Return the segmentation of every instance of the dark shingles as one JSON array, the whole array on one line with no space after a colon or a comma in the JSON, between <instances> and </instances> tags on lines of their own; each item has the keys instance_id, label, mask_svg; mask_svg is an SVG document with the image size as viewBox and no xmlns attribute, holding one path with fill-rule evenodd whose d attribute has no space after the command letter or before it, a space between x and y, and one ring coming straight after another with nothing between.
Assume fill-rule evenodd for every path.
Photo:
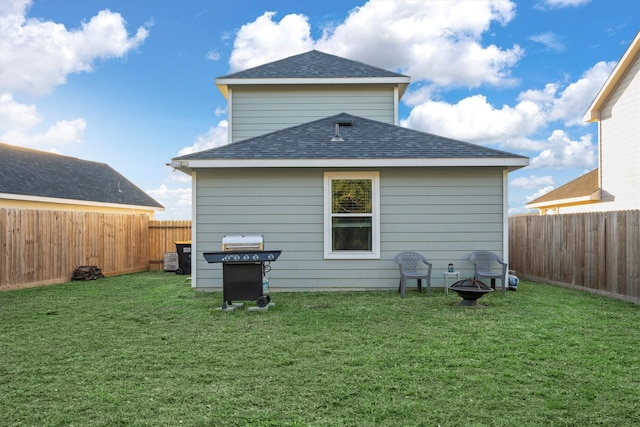
<instances>
[{"instance_id":1,"label":"dark shingles","mask_svg":"<svg viewBox=\"0 0 640 427\"><path fill-rule=\"evenodd\" d=\"M525 157L477 145L343 113L337 115L284 129L216 148L179 157L173 160L224 159L230 160L251 159L421 159L474 158L523 158ZM340 126L340 134L343 141L330 141L334 136L336 122L352 122L353 126Z\"/></svg>"},{"instance_id":2,"label":"dark shingles","mask_svg":"<svg viewBox=\"0 0 640 427\"><path fill-rule=\"evenodd\" d=\"M116 171L106 164L89 161L0 143L0 193L98 202L159 208L164 207Z\"/></svg>"},{"instance_id":3,"label":"dark shingles","mask_svg":"<svg viewBox=\"0 0 640 427\"><path fill-rule=\"evenodd\" d=\"M319 79L324 78L353 78L406 77L406 76L359 62L314 50L286 58L224 76L218 79L267 79L276 78L280 79L299 78Z\"/></svg>"}]
</instances>

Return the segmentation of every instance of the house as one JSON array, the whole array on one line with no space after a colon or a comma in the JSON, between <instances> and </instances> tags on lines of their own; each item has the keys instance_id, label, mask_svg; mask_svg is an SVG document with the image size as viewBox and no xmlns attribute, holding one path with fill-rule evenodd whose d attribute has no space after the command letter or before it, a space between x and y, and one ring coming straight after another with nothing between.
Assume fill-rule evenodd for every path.
<instances>
[{"instance_id":1,"label":"house","mask_svg":"<svg viewBox=\"0 0 640 427\"><path fill-rule=\"evenodd\" d=\"M640 31L618 63L596 96L585 115L585 122L598 122L599 148L599 167L593 171L530 202L526 208L538 208L541 214L570 213L640 209ZM584 184L589 180L589 186Z\"/></svg>"},{"instance_id":2,"label":"house","mask_svg":"<svg viewBox=\"0 0 640 427\"><path fill-rule=\"evenodd\" d=\"M221 265L206 263L203 252L219 251L225 234L263 234L266 249L279 249L283 251L269 275L273 288L292 290L345 289L397 289L399 274L393 259L399 251L412 250L422 253L433 262L432 286L443 286L443 273L452 262L465 278L474 274L467 257L472 250L490 249L507 259L507 173L529 164L526 157L397 126L398 103L409 82L408 77L321 52L311 51L215 80L229 101L230 145L173 158L171 166L192 176L193 211L192 286L202 291L222 288Z\"/></svg>"},{"instance_id":3,"label":"house","mask_svg":"<svg viewBox=\"0 0 640 427\"><path fill-rule=\"evenodd\" d=\"M109 213L144 213L153 218L155 210L164 210L164 207L116 171L106 164L0 143L0 208L82 211Z\"/></svg>"}]
</instances>

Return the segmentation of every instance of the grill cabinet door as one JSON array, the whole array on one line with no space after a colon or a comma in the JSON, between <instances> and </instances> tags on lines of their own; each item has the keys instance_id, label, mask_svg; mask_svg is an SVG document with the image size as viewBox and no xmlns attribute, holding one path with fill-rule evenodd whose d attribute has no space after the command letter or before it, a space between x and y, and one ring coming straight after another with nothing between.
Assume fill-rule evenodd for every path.
<instances>
[{"instance_id":1,"label":"grill cabinet door","mask_svg":"<svg viewBox=\"0 0 640 427\"><path fill-rule=\"evenodd\" d=\"M223 301L246 300L254 300L263 295L262 282L262 263L225 263L223 266Z\"/></svg>"}]
</instances>

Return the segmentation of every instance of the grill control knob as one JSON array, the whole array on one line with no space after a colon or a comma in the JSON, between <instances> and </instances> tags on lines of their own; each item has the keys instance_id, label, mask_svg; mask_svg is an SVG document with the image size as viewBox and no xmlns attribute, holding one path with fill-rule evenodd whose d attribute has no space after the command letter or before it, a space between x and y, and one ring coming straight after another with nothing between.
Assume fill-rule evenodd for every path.
<instances>
[{"instance_id":1,"label":"grill control knob","mask_svg":"<svg viewBox=\"0 0 640 427\"><path fill-rule=\"evenodd\" d=\"M260 260L259 259L259 255L258 254L254 254L253 256L253 260L256 261Z\"/></svg>"},{"instance_id":2,"label":"grill control knob","mask_svg":"<svg viewBox=\"0 0 640 427\"><path fill-rule=\"evenodd\" d=\"M269 260L273 260L275 258L273 254L269 254L268 257Z\"/></svg>"},{"instance_id":3,"label":"grill control knob","mask_svg":"<svg viewBox=\"0 0 640 427\"><path fill-rule=\"evenodd\" d=\"M240 260L240 256L238 255L236 255L232 258L236 261Z\"/></svg>"},{"instance_id":4,"label":"grill control knob","mask_svg":"<svg viewBox=\"0 0 640 427\"><path fill-rule=\"evenodd\" d=\"M249 259L249 255L244 255L243 258L244 261L248 261Z\"/></svg>"}]
</instances>

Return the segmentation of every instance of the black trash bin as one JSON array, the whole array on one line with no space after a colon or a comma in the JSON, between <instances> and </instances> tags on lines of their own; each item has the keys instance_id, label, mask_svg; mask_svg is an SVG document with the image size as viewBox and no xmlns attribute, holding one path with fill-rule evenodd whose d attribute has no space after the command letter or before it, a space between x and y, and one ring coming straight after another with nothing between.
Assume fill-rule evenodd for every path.
<instances>
[{"instance_id":1,"label":"black trash bin","mask_svg":"<svg viewBox=\"0 0 640 427\"><path fill-rule=\"evenodd\" d=\"M176 248L178 255L178 263L179 267L176 269L175 273L181 275L191 275L191 249L192 241L175 241Z\"/></svg>"}]
</instances>

